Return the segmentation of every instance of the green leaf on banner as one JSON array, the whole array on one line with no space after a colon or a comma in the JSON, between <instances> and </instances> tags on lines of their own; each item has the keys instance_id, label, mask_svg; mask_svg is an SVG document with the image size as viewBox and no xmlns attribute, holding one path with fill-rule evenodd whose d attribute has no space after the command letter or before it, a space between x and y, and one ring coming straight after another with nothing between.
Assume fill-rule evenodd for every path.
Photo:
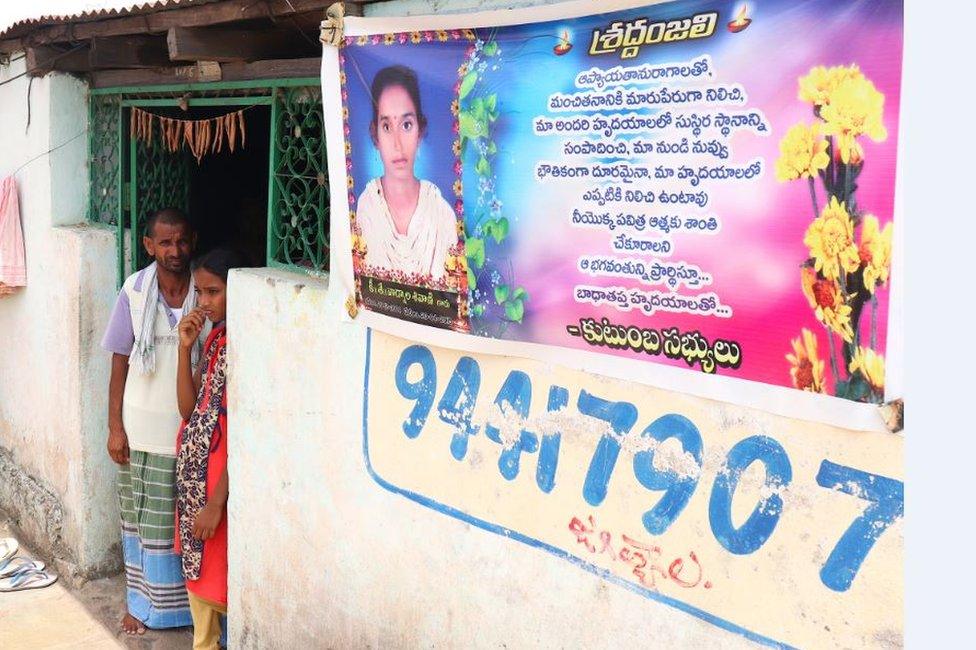
<instances>
[{"instance_id":1,"label":"green leaf on banner","mask_svg":"<svg viewBox=\"0 0 976 650\"><path fill-rule=\"evenodd\" d=\"M486 157L482 156L476 165L475 170L479 175L484 176L489 176L491 172L490 166Z\"/></svg>"},{"instance_id":2,"label":"green leaf on banner","mask_svg":"<svg viewBox=\"0 0 976 650\"><path fill-rule=\"evenodd\" d=\"M495 287L494 292L495 297L498 304L503 304L508 297L510 291L508 286L504 284L501 284Z\"/></svg>"},{"instance_id":3,"label":"green leaf on banner","mask_svg":"<svg viewBox=\"0 0 976 650\"><path fill-rule=\"evenodd\" d=\"M497 147L494 141L490 141L488 145L487 150L488 155L493 155L497 153Z\"/></svg>"},{"instance_id":4,"label":"green leaf on banner","mask_svg":"<svg viewBox=\"0 0 976 650\"><path fill-rule=\"evenodd\" d=\"M480 317L485 311L485 304L477 304L472 307L472 312L474 316Z\"/></svg>"},{"instance_id":5,"label":"green leaf on banner","mask_svg":"<svg viewBox=\"0 0 976 650\"><path fill-rule=\"evenodd\" d=\"M462 137L472 139L476 139L485 135L485 127L483 121L478 120L467 111L462 111L459 116L459 132Z\"/></svg>"},{"instance_id":6,"label":"green leaf on banner","mask_svg":"<svg viewBox=\"0 0 976 650\"><path fill-rule=\"evenodd\" d=\"M496 41L492 41L483 46L483 52L486 56L490 57L496 55L498 51L498 45Z\"/></svg>"},{"instance_id":7,"label":"green leaf on banner","mask_svg":"<svg viewBox=\"0 0 976 650\"><path fill-rule=\"evenodd\" d=\"M474 86L478 78L477 72L471 71L466 74L463 79L459 91L459 99L464 99L470 92Z\"/></svg>"},{"instance_id":8,"label":"green leaf on banner","mask_svg":"<svg viewBox=\"0 0 976 650\"><path fill-rule=\"evenodd\" d=\"M491 225L490 234L494 240L496 244L500 244L504 238L504 234L499 227L498 222L492 220Z\"/></svg>"},{"instance_id":9,"label":"green leaf on banner","mask_svg":"<svg viewBox=\"0 0 976 650\"><path fill-rule=\"evenodd\" d=\"M495 113L497 104L497 94L490 94L485 99L485 107L489 113Z\"/></svg>"},{"instance_id":10,"label":"green leaf on banner","mask_svg":"<svg viewBox=\"0 0 976 650\"><path fill-rule=\"evenodd\" d=\"M477 97L471 103L471 113L476 120L483 121L486 119L487 115L484 99L480 97Z\"/></svg>"},{"instance_id":11,"label":"green leaf on banner","mask_svg":"<svg viewBox=\"0 0 976 650\"><path fill-rule=\"evenodd\" d=\"M495 241L499 244L505 239L509 232L509 223L506 217L501 217L495 221L494 234Z\"/></svg>"},{"instance_id":12,"label":"green leaf on banner","mask_svg":"<svg viewBox=\"0 0 976 650\"><path fill-rule=\"evenodd\" d=\"M859 372L852 376L848 383L846 397L851 400L858 401L863 401L870 395L871 391L870 386Z\"/></svg>"},{"instance_id":13,"label":"green leaf on banner","mask_svg":"<svg viewBox=\"0 0 976 650\"><path fill-rule=\"evenodd\" d=\"M848 394L849 386L849 381L838 381L835 385L835 396L846 399Z\"/></svg>"},{"instance_id":14,"label":"green leaf on banner","mask_svg":"<svg viewBox=\"0 0 976 650\"><path fill-rule=\"evenodd\" d=\"M525 289L521 287L517 287L512 295L512 300L528 300L528 295Z\"/></svg>"},{"instance_id":15,"label":"green leaf on banner","mask_svg":"<svg viewBox=\"0 0 976 650\"><path fill-rule=\"evenodd\" d=\"M471 237L466 239L465 244L466 252L466 256L476 268L482 268L485 261L485 248L483 239Z\"/></svg>"},{"instance_id":16,"label":"green leaf on banner","mask_svg":"<svg viewBox=\"0 0 976 650\"><path fill-rule=\"evenodd\" d=\"M524 315L524 306L521 300L517 301L512 301L505 303L505 312L508 319L512 321L521 323Z\"/></svg>"},{"instance_id":17,"label":"green leaf on banner","mask_svg":"<svg viewBox=\"0 0 976 650\"><path fill-rule=\"evenodd\" d=\"M477 285L476 277L470 266L467 268L468 288L470 290L474 290Z\"/></svg>"}]
</instances>

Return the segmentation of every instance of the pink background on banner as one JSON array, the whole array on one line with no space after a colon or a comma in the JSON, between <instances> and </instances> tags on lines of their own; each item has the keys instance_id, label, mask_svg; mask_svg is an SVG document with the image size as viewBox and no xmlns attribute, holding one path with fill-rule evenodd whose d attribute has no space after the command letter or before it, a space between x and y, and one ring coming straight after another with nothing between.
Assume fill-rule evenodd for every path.
<instances>
[{"instance_id":1,"label":"pink background on banner","mask_svg":"<svg viewBox=\"0 0 976 650\"><path fill-rule=\"evenodd\" d=\"M583 340L566 334L565 327L582 317L606 317L619 324L699 330L707 339L724 338L740 342L744 360L739 370L718 369L718 373L779 385L791 385L787 355L792 350L790 342L805 327L816 333L829 393L833 392L826 331L817 320L801 289L800 266L809 254L802 238L814 216L807 179L781 183L774 178L781 137L797 122L813 122L812 107L797 98L797 81L813 67L856 64L885 97L884 122L889 137L879 144L861 136L866 163L856 185L859 209L878 217L882 227L893 220L902 42L901 28L867 29L841 9L831 14L829 23L815 22L816 17L789 11L770 20L755 20L748 39L728 39L724 48L713 54L714 83L741 83L750 97L745 107L762 109L773 130L766 138L742 131L731 138L732 156L725 162L743 165L758 155L765 159L765 176L756 183L708 183L703 186L712 199L701 214L715 214L723 224L718 235L670 234L675 250L667 261L687 261L713 276L713 285L699 289L678 288L684 296L713 292L735 312L732 319L665 313L647 317L637 311L625 312L573 302L573 285L640 287L643 291L667 290L625 278L592 277L576 270L576 262L583 253L640 257L595 244L596 239L610 241L619 233L559 226L559 246L539 247L538 242L551 238L552 224L543 219L519 220L520 248L513 253L518 262L519 281L529 292L532 313L546 316L531 318L531 334L523 327L519 336L537 342L593 350ZM878 289L878 351L885 352L889 283ZM860 321L862 345L868 342L870 305L866 304ZM537 194L551 202L559 187L552 184ZM821 182L817 181L818 201L822 210L827 198ZM576 201L573 205L598 212L608 209ZM687 368L687 364L659 356L653 360ZM596 348L602 352L635 358L635 353ZM662 213L657 204L651 209L635 208L630 212ZM756 43L769 43L757 55L748 46ZM839 364L843 363L839 337L835 335ZM807 19L809 30L796 30ZM632 236L655 238L646 231Z\"/></svg>"}]
</instances>

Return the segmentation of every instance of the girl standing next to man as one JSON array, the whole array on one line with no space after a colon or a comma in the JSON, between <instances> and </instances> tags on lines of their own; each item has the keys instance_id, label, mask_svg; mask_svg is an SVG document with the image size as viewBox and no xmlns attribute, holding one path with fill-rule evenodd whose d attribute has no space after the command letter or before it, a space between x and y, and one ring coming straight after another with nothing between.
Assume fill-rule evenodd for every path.
<instances>
[{"instance_id":1,"label":"girl standing next to man","mask_svg":"<svg viewBox=\"0 0 976 650\"><path fill-rule=\"evenodd\" d=\"M227 613L227 537L226 504L228 496L226 382L226 294L228 270L246 265L243 255L232 250L216 249L195 260L192 266L197 294L197 307L179 322L179 355L177 375L177 392L179 409L184 421L178 434L176 474L177 506L175 546L181 558L194 628L194 650L217 650L220 633L219 615ZM205 356L196 374L192 371L190 350L208 319L214 326L203 348Z\"/></svg>"}]
</instances>

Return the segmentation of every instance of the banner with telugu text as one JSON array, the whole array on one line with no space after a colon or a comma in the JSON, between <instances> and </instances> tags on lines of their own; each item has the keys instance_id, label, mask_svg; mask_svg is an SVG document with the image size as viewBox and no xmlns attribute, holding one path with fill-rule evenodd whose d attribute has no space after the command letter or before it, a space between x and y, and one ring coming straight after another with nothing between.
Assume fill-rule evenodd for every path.
<instances>
[{"instance_id":1,"label":"banner with telugu text","mask_svg":"<svg viewBox=\"0 0 976 650\"><path fill-rule=\"evenodd\" d=\"M633 379L638 363L663 386L719 388L707 395L728 399L747 383L781 399L786 391L818 394L817 409L849 402L878 404L897 396L886 390L895 205L895 180L902 50L902 3L883 0L785 0L721 1L681 0L590 14L600 3L568 3L518 13L532 21L496 27L500 14L439 17L434 20L347 19L346 38L336 57L342 140L330 143L330 168L345 170L345 193L332 173L334 269L366 324L451 347L533 356L597 359L588 369L629 368L612 374Z\"/></svg>"}]
</instances>

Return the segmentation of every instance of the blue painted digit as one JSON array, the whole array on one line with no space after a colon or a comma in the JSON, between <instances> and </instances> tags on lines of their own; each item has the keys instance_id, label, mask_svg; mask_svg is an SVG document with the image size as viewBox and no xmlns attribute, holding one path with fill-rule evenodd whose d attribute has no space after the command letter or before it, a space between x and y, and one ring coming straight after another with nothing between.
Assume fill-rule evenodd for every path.
<instances>
[{"instance_id":1,"label":"blue painted digit","mask_svg":"<svg viewBox=\"0 0 976 650\"><path fill-rule=\"evenodd\" d=\"M417 401L403 425L403 430L409 439L416 438L420 433L429 414L434 401L436 390L436 365L432 354L427 347L419 345L412 345L403 351L396 367L395 374L396 387L402 396L409 400ZM417 382L408 381L407 376L409 369L415 364L420 366L423 373Z\"/></svg>"},{"instance_id":2,"label":"blue painted digit","mask_svg":"<svg viewBox=\"0 0 976 650\"><path fill-rule=\"evenodd\" d=\"M608 484L620 452L620 443L616 436L605 433L597 445L586 475L583 488L584 499L592 506L599 506L606 497ZM633 404L626 402L612 402L590 394L584 390L579 395L577 406L579 413L605 421L618 436L626 435L636 422L638 414L637 408Z\"/></svg>"},{"instance_id":3,"label":"blue painted digit","mask_svg":"<svg viewBox=\"0 0 976 650\"><path fill-rule=\"evenodd\" d=\"M437 407L439 418L454 429L450 447L452 457L461 461L466 455L469 437L477 434L478 427L472 424L472 417L480 386L480 368L477 362L470 357L465 356L458 360L447 387Z\"/></svg>"},{"instance_id":4,"label":"blue painted digit","mask_svg":"<svg viewBox=\"0 0 976 650\"><path fill-rule=\"evenodd\" d=\"M830 589L840 592L846 591L850 586L866 556L882 533L904 513L904 482L823 460L815 480L819 486L857 496L871 502L860 517L855 519L838 541L820 572L821 581Z\"/></svg>"},{"instance_id":5,"label":"blue painted digit","mask_svg":"<svg viewBox=\"0 0 976 650\"><path fill-rule=\"evenodd\" d=\"M772 534L781 516L783 505L782 498L775 492L759 502L745 523L738 530L734 526L731 516L732 499L742 473L755 461L762 461L766 469L765 485L775 490L788 485L792 479L792 467L786 452L778 442L766 436L752 436L739 442L729 451L725 466L718 474L715 480L709 504L709 516L711 529L715 537L724 548L734 554L750 554L760 548Z\"/></svg>"},{"instance_id":6,"label":"blue painted digit","mask_svg":"<svg viewBox=\"0 0 976 650\"><path fill-rule=\"evenodd\" d=\"M531 401L531 380L523 371L512 371L505 380L494 402L506 418L513 414L524 420L528 417ZM538 448L538 440L535 434L522 428L519 433L519 439L510 447L502 450L498 463L501 475L509 481L517 477L520 467L520 459L522 451L535 452ZM485 424L485 435L495 442L502 443L499 430L495 425Z\"/></svg>"},{"instance_id":7,"label":"blue painted digit","mask_svg":"<svg viewBox=\"0 0 976 650\"><path fill-rule=\"evenodd\" d=\"M654 449L643 450L635 454L633 461L634 472L637 479L643 486L651 490L665 490L664 494L653 508L645 512L642 519L645 528L650 534L659 535L665 532L687 505L698 484L702 463L702 438L696 426L686 417L676 414L669 414L658 418L640 434L662 443L669 438L675 438L681 442L683 450L692 456L698 466L693 475L678 474L673 468L662 471L655 468L653 463Z\"/></svg>"},{"instance_id":8,"label":"blue painted digit","mask_svg":"<svg viewBox=\"0 0 976 650\"><path fill-rule=\"evenodd\" d=\"M538 487L546 494L553 490L561 440L561 431L543 433L539 448L539 455L537 464L536 479ZM549 413L557 412L565 408L568 403L568 389L557 385L552 385L550 389L547 409Z\"/></svg>"}]
</instances>

